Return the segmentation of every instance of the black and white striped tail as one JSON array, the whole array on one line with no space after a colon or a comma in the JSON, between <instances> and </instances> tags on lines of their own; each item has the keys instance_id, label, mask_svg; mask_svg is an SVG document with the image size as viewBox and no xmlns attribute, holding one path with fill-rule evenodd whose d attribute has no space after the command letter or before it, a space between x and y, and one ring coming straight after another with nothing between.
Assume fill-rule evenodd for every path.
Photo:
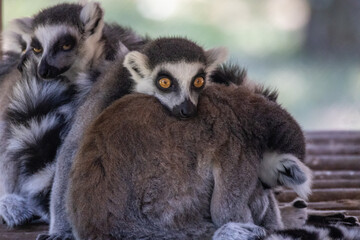
<instances>
[{"instance_id":1,"label":"black and white striped tail","mask_svg":"<svg viewBox=\"0 0 360 240\"><path fill-rule=\"evenodd\" d=\"M13 89L9 105L6 111L5 119L6 129L6 151L3 158L2 163L12 169L7 176L5 173L5 182L14 187L7 187L7 193L0 201L0 214L9 226L19 225L27 221L36 216L48 222L49 202L49 198L55 170L55 159L58 148L62 142L68 130L68 125L71 120L73 112L73 104L72 99L74 95L74 91L72 86L67 79L60 77L60 78L47 81L39 78L36 73L36 68L27 63L26 69L23 73L22 79L17 83ZM10 172L16 173L11 175Z\"/></svg>"}]
</instances>

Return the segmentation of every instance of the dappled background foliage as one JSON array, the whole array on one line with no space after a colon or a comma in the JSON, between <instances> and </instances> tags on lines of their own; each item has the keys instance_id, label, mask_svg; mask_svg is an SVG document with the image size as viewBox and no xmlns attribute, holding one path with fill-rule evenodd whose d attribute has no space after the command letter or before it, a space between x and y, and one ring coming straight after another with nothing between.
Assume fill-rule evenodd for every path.
<instances>
[{"instance_id":1,"label":"dappled background foliage","mask_svg":"<svg viewBox=\"0 0 360 240\"><path fill-rule=\"evenodd\" d=\"M101 3L105 10L105 19L110 22L116 22L131 27L138 32L152 37L161 36L185 36L196 41L207 48L222 45L229 47L231 54L230 62L239 64L248 70L249 77L253 80L278 89L280 93L279 100L294 116L306 130L341 129L360 130L360 1L355 0L193 0L102 0ZM17 17L30 16L42 8L61 2L53 0L3 0L3 20L5 28L9 20Z\"/></svg>"}]
</instances>

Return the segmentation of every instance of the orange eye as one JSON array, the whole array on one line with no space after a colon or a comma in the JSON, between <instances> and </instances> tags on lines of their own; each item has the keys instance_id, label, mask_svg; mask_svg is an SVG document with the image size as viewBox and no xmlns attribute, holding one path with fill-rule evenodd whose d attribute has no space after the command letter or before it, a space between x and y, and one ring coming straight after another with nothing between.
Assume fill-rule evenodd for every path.
<instances>
[{"instance_id":1,"label":"orange eye","mask_svg":"<svg viewBox=\"0 0 360 240\"><path fill-rule=\"evenodd\" d=\"M161 87L165 89L169 88L171 85L171 80L168 78L161 78L158 82Z\"/></svg>"},{"instance_id":2,"label":"orange eye","mask_svg":"<svg viewBox=\"0 0 360 240\"><path fill-rule=\"evenodd\" d=\"M66 44L62 46L62 49L65 51L70 50L72 46L71 44Z\"/></svg>"},{"instance_id":3,"label":"orange eye","mask_svg":"<svg viewBox=\"0 0 360 240\"><path fill-rule=\"evenodd\" d=\"M194 81L193 85L195 86L193 87L200 88L204 85L205 81L203 77L197 77Z\"/></svg>"},{"instance_id":4,"label":"orange eye","mask_svg":"<svg viewBox=\"0 0 360 240\"><path fill-rule=\"evenodd\" d=\"M34 46L33 51L36 53L41 53L42 52L42 48L35 48Z\"/></svg>"}]
</instances>

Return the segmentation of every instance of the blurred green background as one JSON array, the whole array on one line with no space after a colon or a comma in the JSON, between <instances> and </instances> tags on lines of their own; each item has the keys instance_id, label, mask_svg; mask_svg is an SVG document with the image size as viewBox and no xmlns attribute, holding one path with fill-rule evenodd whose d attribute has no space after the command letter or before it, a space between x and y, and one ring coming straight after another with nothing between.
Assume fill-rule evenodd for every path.
<instances>
[{"instance_id":1,"label":"blurred green background","mask_svg":"<svg viewBox=\"0 0 360 240\"><path fill-rule=\"evenodd\" d=\"M360 130L360 1L356 0L217 0L104 0L100 1L105 11L106 21L119 23L130 27L139 33L151 36L186 36L196 41L206 48L223 45L229 48L231 54L230 61L240 65L247 69L249 78L279 90L279 101L300 123L305 130ZM63 1L47 0L3 0L3 21L5 29L8 22L14 18L33 15L41 9Z\"/></svg>"}]
</instances>

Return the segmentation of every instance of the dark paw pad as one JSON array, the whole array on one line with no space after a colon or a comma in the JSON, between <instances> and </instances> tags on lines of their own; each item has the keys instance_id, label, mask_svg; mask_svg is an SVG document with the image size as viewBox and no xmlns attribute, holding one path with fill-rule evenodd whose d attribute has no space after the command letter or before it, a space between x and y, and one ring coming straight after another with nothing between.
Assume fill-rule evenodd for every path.
<instances>
[{"instance_id":1,"label":"dark paw pad","mask_svg":"<svg viewBox=\"0 0 360 240\"><path fill-rule=\"evenodd\" d=\"M306 202L303 200L298 200L294 202L293 205L295 208L301 208L299 209L303 208L306 208L308 206Z\"/></svg>"}]
</instances>

